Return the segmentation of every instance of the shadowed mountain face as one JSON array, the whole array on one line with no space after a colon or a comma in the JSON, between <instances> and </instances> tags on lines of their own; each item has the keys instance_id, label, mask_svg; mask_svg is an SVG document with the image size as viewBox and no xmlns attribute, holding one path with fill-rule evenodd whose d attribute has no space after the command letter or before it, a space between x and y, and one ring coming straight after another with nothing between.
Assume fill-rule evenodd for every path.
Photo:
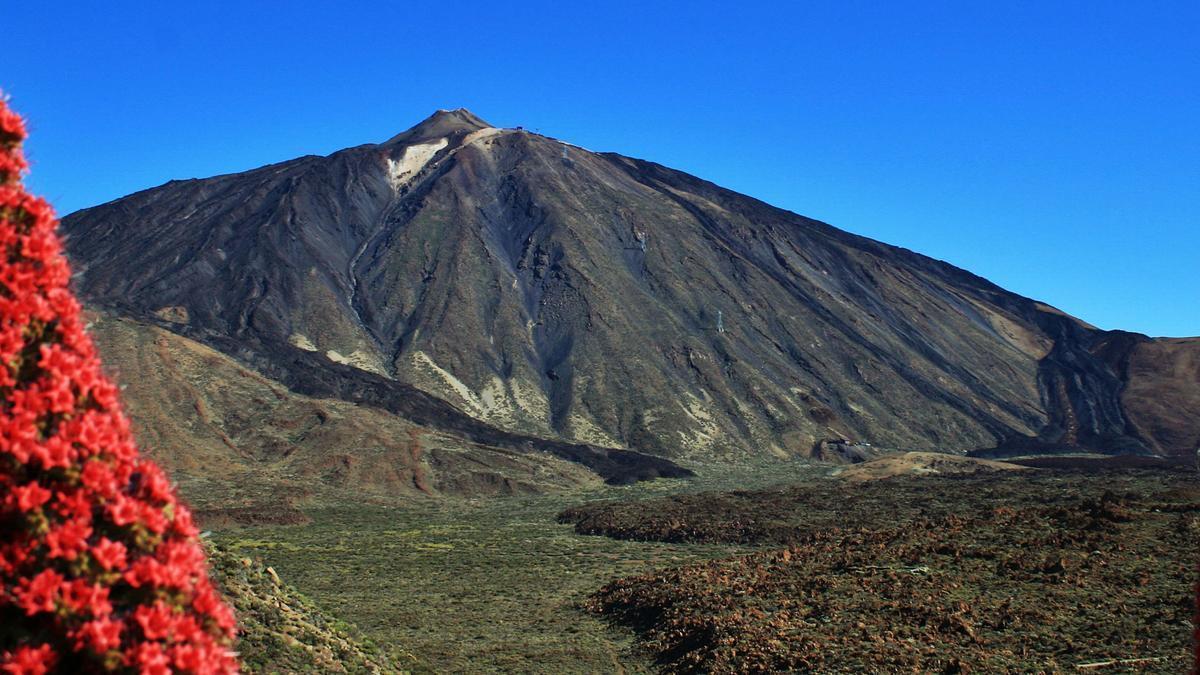
<instances>
[{"instance_id":1,"label":"shadowed mountain face","mask_svg":"<svg viewBox=\"0 0 1200 675\"><path fill-rule=\"evenodd\" d=\"M524 131L493 128L467 111L443 111L388 141L214 178L174 182L71 215L63 220L84 297L101 308L165 326L227 353L292 386L304 381L326 395L385 408L416 388L451 403L469 417L517 434L680 457L733 453L807 454L822 439L846 438L913 450L1024 452L1063 448L1182 455L1200 445L1200 425L1190 413L1200 395L1200 342L1102 331L947 264L842 231L650 162L590 151Z\"/></svg>"}]
</instances>

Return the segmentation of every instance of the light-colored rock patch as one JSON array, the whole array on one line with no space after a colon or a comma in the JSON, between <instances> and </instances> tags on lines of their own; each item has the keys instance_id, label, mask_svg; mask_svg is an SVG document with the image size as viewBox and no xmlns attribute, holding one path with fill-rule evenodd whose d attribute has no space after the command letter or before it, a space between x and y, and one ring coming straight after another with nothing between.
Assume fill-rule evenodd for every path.
<instances>
[{"instance_id":1,"label":"light-colored rock patch","mask_svg":"<svg viewBox=\"0 0 1200 675\"><path fill-rule=\"evenodd\" d=\"M1031 358L1040 360L1050 352L1054 344L1053 340L1030 330L1011 318L995 311L984 304L975 300L967 298L987 320L994 331L1011 345Z\"/></svg>"},{"instance_id":2,"label":"light-colored rock patch","mask_svg":"<svg viewBox=\"0 0 1200 675\"><path fill-rule=\"evenodd\" d=\"M346 356L334 350L329 350L325 352L326 357L337 363L348 365L369 372L386 376L387 374L378 364L374 358L369 354L361 350L355 350Z\"/></svg>"},{"instance_id":3,"label":"light-colored rock patch","mask_svg":"<svg viewBox=\"0 0 1200 675\"><path fill-rule=\"evenodd\" d=\"M512 378L508 383L515 402L518 408L527 412L531 418L544 422L550 419L550 410L549 401L541 389L533 385L527 384Z\"/></svg>"},{"instance_id":4,"label":"light-colored rock patch","mask_svg":"<svg viewBox=\"0 0 1200 675\"><path fill-rule=\"evenodd\" d=\"M482 410L482 406L473 390L448 371L442 368L430 357L422 351L414 351L412 357L413 365L417 369L437 378L453 392L457 395L461 402L469 408L468 412L478 415Z\"/></svg>"},{"instance_id":5,"label":"light-colored rock patch","mask_svg":"<svg viewBox=\"0 0 1200 675\"><path fill-rule=\"evenodd\" d=\"M493 376L486 386L481 389L478 399L480 416L485 419L501 425L510 425L516 423L520 412L506 382L498 376Z\"/></svg>"},{"instance_id":6,"label":"light-colored rock patch","mask_svg":"<svg viewBox=\"0 0 1200 675\"><path fill-rule=\"evenodd\" d=\"M448 145L448 139L442 138L437 141L423 144L408 146L399 160L387 159L388 175L390 184L394 190L398 190L430 161L436 153Z\"/></svg>"},{"instance_id":7,"label":"light-colored rock patch","mask_svg":"<svg viewBox=\"0 0 1200 675\"><path fill-rule=\"evenodd\" d=\"M916 476L942 474L970 474L1028 470L1028 467L997 461L931 452L908 452L882 457L839 470L835 475L844 480L855 482L862 482L902 476Z\"/></svg>"},{"instance_id":8,"label":"light-colored rock patch","mask_svg":"<svg viewBox=\"0 0 1200 675\"><path fill-rule=\"evenodd\" d=\"M471 144L491 137L500 134L503 130L493 127L489 127L470 132L463 140L462 147L464 147Z\"/></svg>"},{"instance_id":9,"label":"light-colored rock patch","mask_svg":"<svg viewBox=\"0 0 1200 675\"><path fill-rule=\"evenodd\" d=\"M182 306L166 306L154 311L155 316L159 318L173 323L182 324L187 324L190 320L189 314L187 308Z\"/></svg>"},{"instance_id":10,"label":"light-colored rock patch","mask_svg":"<svg viewBox=\"0 0 1200 675\"><path fill-rule=\"evenodd\" d=\"M317 351L317 348L313 342L306 336L296 333L298 334L292 334L288 339L289 343L298 348L313 352Z\"/></svg>"},{"instance_id":11,"label":"light-colored rock patch","mask_svg":"<svg viewBox=\"0 0 1200 675\"><path fill-rule=\"evenodd\" d=\"M494 376L477 392L453 374L440 366L427 354L421 351L415 351L411 358L413 370L428 378L435 394L450 398L468 413L477 418L507 429L524 429L532 426L546 432L550 414L549 401L539 388L514 378L507 380Z\"/></svg>"},{"instance_id":12,"label":"light-colored rock patch","mask_svg":"<svg viewBox=\"0 0 1200 675\"><path fill-rule=\"evenodd\" d=\"M677 431L682 446L689 451L710 449L718 440L723 435L719 426L712 415L705 407L705 401L689 393L685 393L679 404L691 422L688 429L681 429Z\"/></svg>"},{"instance_id":13,"label":"light-colored rock patch","mask_svg":"<svg viewBox=\"0 0 1200 675\"><path fill-rule=\"evenodd\" d=\"M624 444L610 435L589 419L581 415L573 413L568 418L568 431L574 441L607 447L623 448Z\"/></svg>"}]
</instances>

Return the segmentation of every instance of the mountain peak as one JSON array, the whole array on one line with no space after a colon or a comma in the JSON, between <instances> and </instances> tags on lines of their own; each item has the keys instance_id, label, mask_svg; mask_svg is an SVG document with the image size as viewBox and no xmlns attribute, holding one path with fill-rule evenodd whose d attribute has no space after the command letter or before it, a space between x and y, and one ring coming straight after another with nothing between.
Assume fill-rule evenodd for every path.
<instances>
[{"instance_id":1,"label":"mountain peak","mask_svg":"<svg viewBox=\"0 0 1200 675\"><path fill-rule=\"evenodd\" d=\"M364 146L263 171L162 186L63 219L88 301L186 328L239 359L262 364L310 391L388 410L417 409L416 391L442 398L450 408L509 433L676 457L733 457L737 453L847 455L872 447L1030 454L1068 449L1193 457L1198 437L1200 341L1169 343L1103 332L952 266L834 229L660 165L613 155L594 157L539 137L493 128L466 110L441 110L384 146ZM245 218L262 224L246 237Z\"/></svg>"},{"instance_id":2,"label":"mountain peak","mask_svg":"<svg viewBox=\"0 0 1200 675\"><path fill-rule=\"evenodd\" d=\"M402 143L406 144L459 134L464 134L493 126L465 108L458 108L453 110L440 109L415 126L389 139L385 144L391 144Z\"/></svg>"}]
</instances>

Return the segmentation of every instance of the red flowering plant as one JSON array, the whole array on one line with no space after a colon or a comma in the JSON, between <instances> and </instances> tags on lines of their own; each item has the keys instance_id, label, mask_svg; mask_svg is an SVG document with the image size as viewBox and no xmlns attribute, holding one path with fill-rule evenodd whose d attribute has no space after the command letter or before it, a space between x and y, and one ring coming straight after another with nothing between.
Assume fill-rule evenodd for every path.
<instances>
[{"instance_id":1,"label":"red flowering plant","mask_svg":"<svg viewBox=\"0 0 1200 675\"><path fill-rule=\"evenodd\" d=\"M55 215L47 203L26 193L20 181L26 165L20 146L26 134L22 119L0 98L0 673L90 672L229 673L238 671L232 646L235 630L234 614L213 589L193 519L158 466L139 455L118 398L118 389L102 372L96 350L82 323L80 305L68 288L70 273L57 235Z\"/></svg>"}]
</instances>

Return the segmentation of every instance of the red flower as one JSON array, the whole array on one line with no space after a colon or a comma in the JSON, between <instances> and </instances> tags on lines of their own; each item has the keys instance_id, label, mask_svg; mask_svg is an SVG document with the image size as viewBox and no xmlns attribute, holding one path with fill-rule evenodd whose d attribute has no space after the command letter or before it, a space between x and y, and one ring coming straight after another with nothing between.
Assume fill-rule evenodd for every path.
<instances>
[{"instance_id":1,"label":"red flower","mask_svg":"<svg viewBox=\"0 0 1200 675\"><path fill-rule=\"evenodd\" d=\"M101 538L99 542L93 546L91 550L92 556L103 569L110 570L126 567L126 549L124 545L106 538Z\"/></svg>"},{"instance_id":2,"label":"red flower","mask_svg":"<svg viewBox=\"0 0 1200 675\"><path fill-rule=\"evenodd\" d=\"M31 616L40 612L51 612L55 610L55 601L64 578L57 571L46 569L31 579L22 581L17 594L20 606Z\"/></svg>"},{"instance_id":3,"label":"red flower","mask_svg":"<svg viewBox=\"0 0 1200 675\"><path fill-rule=\"evenodd\" d=\"M93 531L89 519L73 519L63 523L45 535L45 540L48 558L61 558L69 561L75 559L77 555L87 549L87 541Z\"/></svg>"},{"instance_id":4,"label":"red flower","mask_svg":"<svg viewBox=\"0 0 1200 675\"><path fill-rule=\"evenodd\" d=\"M211 617L223 630L233 630L235 626L234 616L227 605L223 602L210 585L209 587L198 590L192 601L192 607L197 613Z\"/></svg>"},{"instance_id":5,"label":"red flower","mask_svg":"<svg viewBox=\"0 0 1200 675\"><path fill-rule=\"evenodd\" d=\"M5 105L0 105L0 144L4 144L9 143L13 144L18 143L26 137L24 121L19 115L12 111Z\"/></svg>"},{"instance_id":6,"label":"red flower","mask_svg":"<svg viewBox=\"0 0 1200 675\"><path fill-rule=\"evenodd\" d=\"M201 673L232 673L238 669L231 647L235 629L233 614L211 585L191 512L179 502L167 478L155 464L140 457L120 405L117 387L104 375L91 338L84 331L78 302L67 287L70 277L51 205L26 193L19 182L26 163L19 147L25 135L24 124L0 98L0 524L0 604L18 608L29 620L0 622L0 673L43 673L62 663L83 671L111 670L114 665L145 673L170 673L172 668Z\"/></svg>"},{"instance_id":7,"label":"red flower","mask_svg":"<svg viewBox=\"0 0 1200 675\"><path fill-rule=\"evenodd\" d=\"M161 586L167 583L167 575L164 566L152 557L142 557L130 565L124 575L125 580L132 588L140 588L144 586Z\"/></svg>"},{"instance_id":8,"label":"red flower","mask_svg":"<svg viewBox=\"0 0 1200 675\"><path fill-rule=\"evenodd\" d=\"M78 645L82 648L88 648L97 653L102 654L120 646L123 623L118 621L103 619L85 623L78 633Z\"/></svg>"},{"instance_id":9,"label":"red flower","mask_svg":"<svg viewBox=\"0 0 1200 675\"><path fill-rule=\"evenodd\" d=\"M79 489L70 491L62 491L57 494L55 508L59 515L64 519L82 519L91 517L94 509L94 504L85 491Z\"/></svg>"},{"instance_id":10,"label":"red flower","mask_svg":"<svg viewBox=\"0 0 1200 675\"><path fill-rule=\"evenodd\" d=\"M170 675L171 671L169 658L159 643L149 642L142 642L126 653L126 664L137 668L142 675Z\"/></svg>"},{"instance_id":11,"label":"red flower","mask_svg":"<svg viewBox=\"0 0 1200 675\"><path fill-rule=\"evenodd\" d=\"M110 465L104 461L93 459L85 464L81 479L82 485L97 495L106 497L117 493L120 488L115 474Z\"/></svg>"},{"instance_id":12,"label":"red flower","mask_svg":"<svg viewBox=\"0 0 1200 675\"><path fill-rule=\"evenodd\" d=\"M27 462L30 456L30 451L37 441L37 433L36 422L38 418L34 412L14 406L6 418L0 417L0 452L6 452L10 454L20 463Z\"/></svg>"},{"instance_id":13,"label":"red flower","mask_svg":"<svg viewBox=\"0 0 1200 675\"><path fill-rule=\"evenodd\" d=\"M44 443L34 445L30 450L31 456L39 461L43 467L48 468L60 467L65 468L69 466L74 455L73 449L62 438L52 437Z\"/></svg>"},{"instance_id":14,"label":"red flower","mask_svg":"<svg viewBox=\"0 0 1200 675\"><path fill-rule=\"evenodd\" d=\"M63 588L63 603L72 611L78 613L86 613L97 618L102 618L111 615L113 609L109 598L110 588L82 580L77 580Z\"/></svg>"},{"instance_id":15,"label":"red flower","mask_svg":"<svg viewBox=\"0 0 1200 675\"><path fill-rule=\"evenodd\" d=\"M180 670L187 672L194 672L200 669L204 660L202 652L191 645L180 645L171 650L172 661L175 667Z\"/></svg>"},{"instance_id":16,"label":"red flower","mask_svg":"<svg viewBox=\"0 0 1200 675\"><path fill-rule=\"evenodd\" d=\"M50 645L43 644L36 648L25 646L20 647L11 653L5 653L0 659L0 669L11 675L44 675L55 665L57 660L56 655Z\"/></svg>"},{"instance_id":17,"label":"red flower","mask_svg":"<svg viewBox=\"0 0 1200 675\"><path fill-rule=\"evenodd\" d=\"M188 533L197 531L193 521L192 513L185 505L177 503L175 511L175 517L172 523L172 529L174 533L185 535Z\"/></svg>"},{"instance_id":18,"label":"red flower","mask_svg":"<svg viewBox=\"0 0 1200 675\"><path fill-rule=\"evenodd\" d=\"M213 649L207 645L196 643L187 643L174 646L171 650L172 661L176 669L180 671L194 673L198 675L206 675L214 672L209 664L213 662Z\"/></svg>"},{"instance_id":19,"label":"red flower","mask_svg":"<svg viewBox=\"0 0 1200 675\"><path fill-rule=\"evenodd\" d=\"M23 157L4 154L0 154L0 177L5 177L18 176L28 168L28 164Z\"/></svg>"},{"instance_id":20,"label":"red flower","mask_svg":"<svg viewBox=\"0 0 1200 675\"><path fill-rule=\"evenodd\" d=\"M156 534L160 534L167 528L167 520L161 508L142 502L138 519L140 524L148 530ZM201 552L200 558L203 562L203 555Z\"/></svg>"},{"instance_id":21,"label":"red flower","mask_svg":"<svg viewBox=\"0 0 1200 675\"><path fill-rule=\"evenodd\" d=\"M169 481L157 466L149 462L141 462L138 466L139 472L142 476L142 487L147 498L156 501L169 501L171 494L171 486Z\"/></svg>"},{"instance_id":22,"label":"red flower","mask_svg":"<svg viewBox=\"0 0 1200 675\"><path fill-rule=\"evenodd\" d=\"M31 511L39 508L49 500L52 494L50 491L42 487L36 483L30 483L25 485L12 488L11 496L12 500L20 511L25 512Z\"/></svg>"},{"instance_id":23,"label":"red flower","mask_svg":"<svg viewBox=\"0 0 1200 675\"><path fill-rule=\"evenodd\" d=\"M176 622L174 614L167 606L160 602L148 607L143 605L138 607L134 614L134 618L141 629L146 638L153 640L161 640L166 638L171 634Z\"/></svg>"},{"instance_id":24,"label":"red flower","mask_svg":"<svg viewBox=\"0 0 1200 675\"><path fill-rule=\"evenodd\" d=\"M17 570L23 567L24 563L30 558L31 552L24 542L19 539L18 540L5 543L0 543L0 575L8 576L13 574Z\"/></svg>"},{"instance_id":25,"label":"red flower","mask_svg":"<svg viewBox=\"0 0 1200 675\"><path fill-rule=\"evenodd\" d=\"M118 526L126 526L137 522L140 514L140 509L138 503L134 500L122 494L117 494L114 499L107 507L109 515L113 523Z\"/></svg>"}]
</instances>

